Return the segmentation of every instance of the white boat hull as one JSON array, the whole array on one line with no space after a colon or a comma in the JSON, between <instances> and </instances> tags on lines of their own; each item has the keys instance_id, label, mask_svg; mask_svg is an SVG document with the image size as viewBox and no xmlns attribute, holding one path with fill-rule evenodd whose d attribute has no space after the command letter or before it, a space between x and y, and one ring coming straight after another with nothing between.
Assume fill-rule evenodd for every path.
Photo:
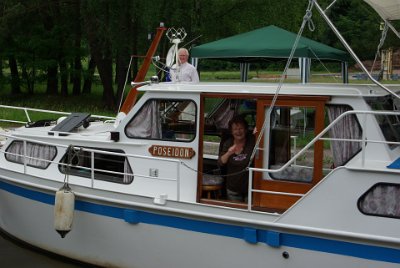
<instances>
[{"instance_id":1,"label":"white boat hull","mask_svg":"<svg viewBox=\"0 0 400 268\"><path fill-rule=\"evenodd\" d=\"M72 230L63 240L53 227L54 193L7 182L1 179L0 186L1 228L8 233L17 238L40 248L81 261L107 267L222 267L294 267L298 268L305 267L398 267L400 262L400 250L367 242L363 243L346 242L328 234L323 237L307 232L300 233L295 230L285 230L262 228L249 224L244 224L234 220L228 221L213 220L203 217L194 217L189 212L185 215L135 207L114 203L106 203L77 197ZM192 209L197 209L194 203Z\"/></svg>"}]
</instances>

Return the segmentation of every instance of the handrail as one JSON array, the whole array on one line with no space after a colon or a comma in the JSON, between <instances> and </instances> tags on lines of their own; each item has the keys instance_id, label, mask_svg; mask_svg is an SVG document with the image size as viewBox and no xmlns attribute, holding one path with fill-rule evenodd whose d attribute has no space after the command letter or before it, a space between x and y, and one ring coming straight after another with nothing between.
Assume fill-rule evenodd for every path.
<instances>
[{"instance_id":1,"label":"handrail","mask_svg":"<svg viewBox=\"0 0 400 268\"><path fill-rule=\"evenodd\" d=\"M348 115L355 114L366 114L389 115L395 115L400 116L400 112L382 111L367 111L351 110L353 111L348 111L343 113L340 115L334 120L323 130L316 136L304 147L291 158L291 159L278 169L271 170L271 169L266 170L267 172L274 173L281 172L291 164L300 156L305 152L319 140L323 140L321 139L327 140L329 138L323 138L322 136L326 134L334 125L344 117ZM355 139L351 141L356 141L363 142L367 141L366 136L365 138L360 140L356 139ZM385 144L389 143L393 143L394 142L382 141L380 142ZM363 130L366 126L366 122L363 122ZM379 143L378 141L374 141L375 143ZM257 171L261 171L265 169L261 169Z\"/></svg>"},{"instance_id":2,"label":"handrail","mask_svg":"<svg viewBox=\"0 0 400 268\"><path fill-rule=\"evenodd\" d=\"M400 96L378 81L371 75L357 55L338 30L326 14L319 4L317 0L312 0L312 1L323 19L325 20L328 25L338 38L339 40L346 49L364 72L370 78L372 82L390 94L400 100Z\"/></svg>"},{"instance_id":3,"label":"handrail","mask_svg":"<svg viewBox=\"0 0 400 268\"><path fill-rule=\"evenodd\" d=\"M26 122L13 120L4 119L0 119L0 121L5 122L18 123L25 124L28 122L32 122L28 112L30 111L33 112L37 112L53 114L65 115L69 115L72 113L70 112L63 112L51 110L23 107L4 105L0 105L0 108L20 110L24 112L28 121ZM115 120L115 117L106 116L98 115L91 115L91 117L96 118L102 119Z\"/></svg>"},{"instance_id":4,"label":"handrail","mask_svg":"<svg viewBox=\"0 0 400 268\"><path fill-rule=\"evenodd\" d=\"M257 192L257 193L268 194L284 195L291 196L303 196L303 194L299 194L287 192L272 191L268 191L256 189L253 189L253 172L272 173L277 173L282 171L292 164L296 162L296 159L304 153L318 141L323 140L327 141L332 140L345 141L358 142L362 142L362 166L365 167L365 146L366 142L372 143L387 144L395 144L400 145L400 142L384 141L374 140L370 140L366 137L365 132L367 124L366 115L362 123L363 131L363 135L361 139L349 139L327 138L322 137L335 125L344 117L348 115L354 114L375 115L395 115L400 116L400 112L386 111L369 111L351 110L343 113L336 118L323 130L315 137L304 147L298 152L288 161L278 169L260 168L249 167L249 182L248 191L247 210L252 211L251 204L252 206L252 193Z\"/></svg>"},{"instance_id":5,"label":"handrail","mask_svg":"<svg viewBox=\"0 0 400 268\"><path fill-rule=\"evenodd\" d=\"M322 131L315 137L303 148L298 152L286 163L278 169L258 168L249 168L249 188L248 209L251 210L251 205L252 201L251 198L253 192L283 195L303 196L302 194L281 192L277 191L264 191L256 189L252 189L252 180L254 172L262 172L275 173L280 172L295 162L298 157L299 157L319 140L333 140L359 142L365 144L366 142L388 144L400 144L399 142L372 140L367 139L365 134L362 139L347 139L329 138L323 137L326 133L344 117L352 114L377 115L395 115L399 116L400 112L386 111L365 111L353 110L351 111L347 111L340 115L334 120ZM133 173L134 176L137 176L150 179L156 179L172 181L176 181L177 185L177 198L180 199L180 164L182 164L181 160L172 159L123 153L106 151L98 149L92 149L79 146L72 146L76 149L81 149L92 154L99 153L111 155L122 156L129 158L133 158L148 159L156 161L172 162L176 164L177 169L176 178L156 178L143 174L137 174ZM22 137L17 137L0 132L0 136L2 136L26 142L33 142L46 145L55 146L63 148L67 148L70 146L59 144ZM79 168L90 170L93 174L94 171L107 172L111 174L132 175L131 173L127 173L108 171L102 169L98 169L79 166ZM26 145L24 145L24 172L26 173L27 162L26 159L31 159L32 157L26 155ZM35 158L41 161L49 162L55 164L65 165L65 164L43 159ZM364 130L367 124L367 120L362 120L362 126ZM6 154L13 154L2 150L0 150L1 153Z\"/></svg>"},{"instance_id":6,"label":"handrail","mask_svg":"<svg viewBox=\"0 0 400 268\"><path fill-rule=\"evenodd\" d=\"M90 171L91 175L91 188L94 188L94 176L95 172L101 172L109 174L121 175L126 176L134 176L149 179L176 182L176 200L180 200L180 166L182 162L181 160L174 159L140 155L125 153L114 152L97 149L93 149L79 146L69 146L61 144L57 144L43 141L39 141L27 138L17 138L8 134L0 133L0 136L2 136L10 138L14 138L14 140L23 142L23 154L7 152L3 149L0 150L0 153L7 155L22 156L23 160L21 164L23 165L23 174L27 174L28 160L33 159L44 162L56 165L61 165L66 167L70 165L68 164L46 159L37 157L27 156L27 142L32 142L44 145L59 147L67 149L68 148L80 150L91 153L91 168L79 165L74 165L74 167L84 170ZM176 166L176 177L154 177L149 175L134 173L132 169L132 173L112 171L98 168L94 168L94 153L98 153L117 156L122 156L127 158L146 159L157 161L170 162ZM50 167L46 167L47 170Z\"/></svg>"}]
</instances>

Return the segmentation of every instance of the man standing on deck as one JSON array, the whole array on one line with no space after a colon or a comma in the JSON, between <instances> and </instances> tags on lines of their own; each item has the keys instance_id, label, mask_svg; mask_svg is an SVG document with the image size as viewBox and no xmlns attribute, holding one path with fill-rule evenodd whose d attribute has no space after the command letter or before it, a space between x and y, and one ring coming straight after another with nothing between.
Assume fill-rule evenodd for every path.
<instances>
[{"instance_id":1,"label":"man standing on deck","mask_svg":"<svg viewBox=\"0 0 400 268\"><path fill-rule=\"evenodd\" d=\"M199 77L196 68L188 62L189 54L188 50L184 48L180 48L178 51L179 62L178 65L173 65L170 71L170 75L171 81L176 82L189 82L198 83L199 81Z\"/></svg>"}]
</instances>

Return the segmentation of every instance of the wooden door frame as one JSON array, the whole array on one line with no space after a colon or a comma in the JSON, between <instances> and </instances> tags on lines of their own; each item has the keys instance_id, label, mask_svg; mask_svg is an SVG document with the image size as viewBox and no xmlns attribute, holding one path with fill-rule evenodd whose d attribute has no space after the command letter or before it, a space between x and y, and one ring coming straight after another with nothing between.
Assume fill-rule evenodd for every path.
<instances>
[{"instance_id":1,"label":"wooden door frame","mask_svg":"<svg viewBox=\"0 0 400 268\"><path fill-rule=\"evenodd\" d=\"M256 118L256 125L259 130L262 124L263 118L261 119L259 107L262 103L264 107L266 104L270 104L273 98L273 95L258 94L247 94L245 93L241 94L219 93L200 93L200 100L199 115L198 122L199 122L198 133L199 137L198 160L198 177L197 202L241 208L246 208L246 204L234 204L222 201L201 199L201 194L203 163L203 149L205 120L204 115L204 102L205 98L218 98L241 99L255 99L257 103ZM281 95L275 105L282 105L297 104L293 106L311 107L315 107L315 109L322 112L316 114L315 125L315 129L318 133L324 129L324 111L325 103L331 98L328 96L312 96L290 95ZM323 142L319 142L315 145L318 149L314 155L314 160L316 160L317 165L320 166L320 171L314 174L312 184L299 183L298 187L303 188L301 192L306 192L322 178L322 168L323 146ZM256 187L257 183L256 178L254 184ZM264 118L264 110L261 114ZM253 207L257 207L256 203Z\"/></svg>"},{"instance_id":2,"label":"wooden door frame","mask_svg":"<svg viewBox=\"0 0 400 268\"><path fill-rule=\"evenodd\" d=\"M317 141L314 145L314 154L313 165L314 169L312 181L309 183L301 182L270 180L266 181L261 178L261 174L259 173L254 174L254 178L253 189L262 190L303 194L310 190L312 187L322 179L323 173L322 167L323 165L323 141ZM306 96L283 96L278 99L275 104L276 107L300 107L315 108L314 129L314 134L318 135L324 128L325 103L329 100L329 97L321 96L310 97ZM273 99L266 99L257 101L257 128L259 128L263 125L265 112L265 107L268 107L271 103ZM299 199L299 197L287 196L284 198L276 198L281 200L277 210L283 210L287 208L292 204ZM253 206L258 207L262 209L263 205L263 195L266 194L255 193L253 196ZM263 159L263 155L260 153L255 162L256 167L262 167ZM261 147L264 139L261 139L260 147ZM265 156L269 156L269 152L267 152Z\"/></svg>"}]
</instances>

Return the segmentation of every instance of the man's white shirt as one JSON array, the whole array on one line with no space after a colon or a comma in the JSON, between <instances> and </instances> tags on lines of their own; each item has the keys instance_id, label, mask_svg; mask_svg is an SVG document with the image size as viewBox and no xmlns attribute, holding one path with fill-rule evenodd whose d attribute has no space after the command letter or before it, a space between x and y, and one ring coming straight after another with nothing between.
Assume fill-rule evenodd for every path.
<instances>
[{"instance_id":1,"label":"man's white shirt","mask_svg":"<svg viewBox=\"0 0 400 268\"><path fill-rule=\"evenodd\" d=\"M176 82L189 82L198 83L199 81L199 77L196 68L192 65L186 62L186 63L179 65L179 69L177 69L176 64L173 65L170 70L170 75L171 81Z\"/></svg>"}]
</instances>

